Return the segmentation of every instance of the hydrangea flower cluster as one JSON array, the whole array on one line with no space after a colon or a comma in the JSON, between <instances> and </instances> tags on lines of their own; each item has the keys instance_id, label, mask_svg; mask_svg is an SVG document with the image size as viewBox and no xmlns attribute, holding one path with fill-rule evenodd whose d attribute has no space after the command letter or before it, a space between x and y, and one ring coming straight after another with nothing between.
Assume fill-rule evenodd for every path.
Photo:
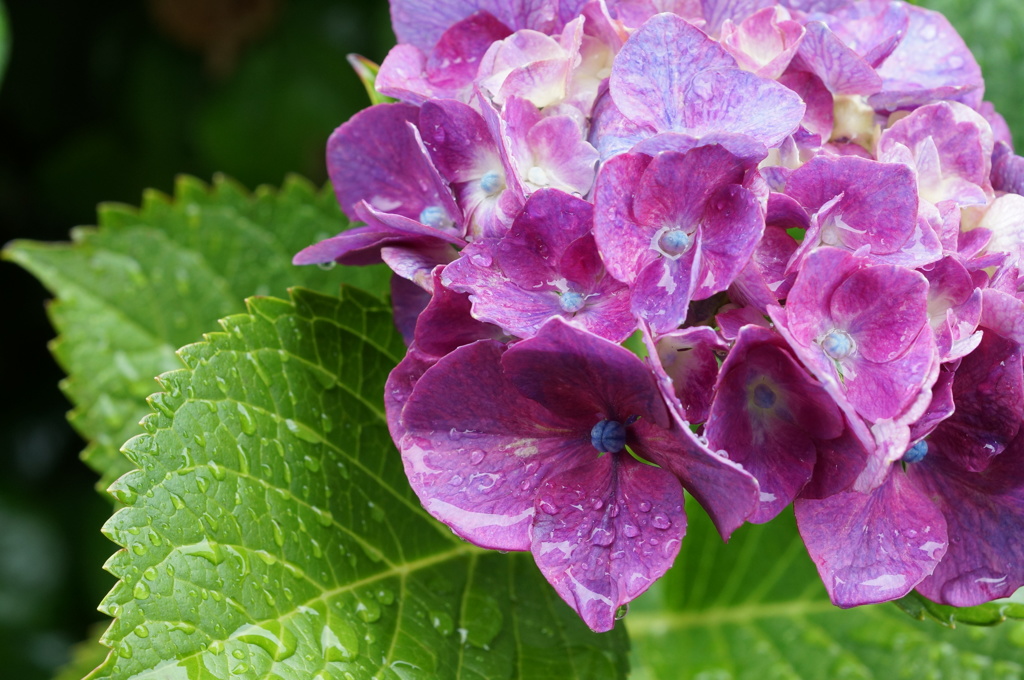
<instances>
[{"instance_id":1,"label":"hydrangea flower cluster","mask_svg":"<svg viewBox=\"0 0 1024 680\"><path fill-rule=\"evenodd\" d=\"M389 427L423 507L463 538L487 549L530 551L549 582L595 631L610 630L620 609L671 567L685 533L684 490L704 507L725 539L744 522L766 523L793 502L802 538L834 603L845 607L899 598L913 589L936 601L963 607L1009 595L1024 583L1024 372L1024 158L1013 153L1006 123L983 98L981 69L943 15L895 0L445 0L391 0L397 45L378 69L376 88L397 102L374 105L339 127L328 141L327 164L341 207L360 225L298 253L296 263L389 264L396 321L410 348L385 388ZM637 354L622 345L630 336L643 342Z\"/></svg>"}]
</instances>

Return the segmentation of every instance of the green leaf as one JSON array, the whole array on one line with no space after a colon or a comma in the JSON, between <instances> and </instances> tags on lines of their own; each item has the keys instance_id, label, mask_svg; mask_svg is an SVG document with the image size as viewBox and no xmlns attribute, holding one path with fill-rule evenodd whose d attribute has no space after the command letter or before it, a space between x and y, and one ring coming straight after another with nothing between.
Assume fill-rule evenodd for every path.
<instances>
[{"instance_id":1,"label":"green leaf","mask_svg":"<svg viewBox=\"0 0 1024 680\"><path fill-rule=\"evenodd\" d=\"M87 639L75 645L71 651L71 660L54 675L53 680L79 680L102 664L108 655L109 649L99 642L106 626L102 623L93 625L90 630Z\"/></svg>"},{"instance_id":2,"label":"green leaf","mask_svg":"<svg viewBox=\"0 0 1024 680\"><path fill-rule=\"evenodd\" d=\"M371 105L398 101L397 100L379 93L376 88L375 83L380 67L379 65L363 56L354 53L346 56L349 63L355 71L368 95Z\"/></svg>"},{"instance_id":3,"label":"green leaf","mask_svg":"<svg viewBox=\"0 0 1024 680\"><path fill-rule=\"evenodd\" d=\"M271 298L250 298L249 313L222 320L224 330L178 352L188 367L160 376L165 392L150 397L156 412L144 420L145 433L125 444L126 455L140 468L117 481L112 491L126 505L108 521L103 532L124 548L107 561L107 569L121 579L100 607L117 618L103 639L113 650L105 665L89 678L206 679L236 677L287 680L447 678L624 678L626 641L622 630L606 635L592 634L544 581L529 556L486 553L458 540L423 510L405 478L401 458L391 443L381 405L385 376L405 350L391 323L390 310L376 298L345 287L340 300L303 290L293 291L291 303Z\"/></svg>"},{"instance_id":4,"label":"green leaf","mask_svg":"<svg viewBox=\"0 0 1024 680\"><path fill-rule=\"evenodd\" d=\"M637 603L626 619L633 648L633 680L670 679L732 680L909 679L969 678L1010 680L1024 678L1024 623L1012 622L993 628L964 626L954 630L931 621L915 621L888 603L842 610L832 606L798 535L791 511L763 526L746 525L725 546L706 517L699 512L690 512L690 527L674 569Z\"/></svg>"},{"instance_id":5,"label":"green leaf","mask_svg":"<svg viewBox=\"0 0 1024 680\"><path fill-rule=\"evenodd\" d=\"M174 350L197 339L223 316L243 311L243 300L250 295L284 295L287 288L296 284L331 293L344 281L383 296L387 290L388 273L383 265L370 268L341 268L328 272L315 267L297 267L290 264L293 253L348 226L329 187L319 191L302 178L289 177L279 192L263 187L250 194L229 179L217 178L211 188L192 177L180 177L173 199L154 191L146 192L141 210L114 203L99 206L99 228L79 228L72 231L73 244L49 244L17 240L2 253L32 272L58 299L49 308L50 317L60 336L50 347L68 376L61 387L75 407L68 419L89 443L82 458L101 475L101 489L132 467L117 449L139 430L138 422L148 411L143 400L154 390L153 376L181 366Z\"/></svg>"},{"instance_id":6,"label":"green leaf","mask_svg":"<svg viewBox=\"0 0 1024 680\"><path fill-rule=\"evenodd\" d=\"M1024 602L998 601L971 607L954 607L933 602L914 591L905 597L894 602L903 611L918 620L932 619L953 628L959 623L986 626L997 625L1010 619L1024 620Z\"/></svg>"}]
</instances>

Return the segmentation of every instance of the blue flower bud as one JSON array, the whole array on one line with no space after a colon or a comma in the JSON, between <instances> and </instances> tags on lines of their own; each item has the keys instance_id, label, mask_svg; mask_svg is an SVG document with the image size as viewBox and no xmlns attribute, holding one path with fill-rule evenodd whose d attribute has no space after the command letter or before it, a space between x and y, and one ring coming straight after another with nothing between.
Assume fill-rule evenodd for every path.
<instances>
[{"instance_id":1,"label":"blue flower bud","mask_svg":"<svg viewBox=\"0 0 1024 680\"><path fill-rule=\"evenodd\" d=\"M584 308L586 303L585 297L578 292L572 290L560 294L559 303L562 310L568 313L574 313L578 312Z\"/></svg>"},{"instance_id":2,"label":"blue flower bud","mask_svg":"<svg viewBox=\"0 0 1024 680\"><path fill-rule=\"evenodd\" d=\"M603 453L615 453L621 451L625 447L626 437L626 430L624 425L620 422L609 420L601 420L591 429L591 443L597 450Z\"/></svg>"},{"instance_id":3,"label":"blue flower bud","mask_svg":"<svg viewBox=\"0 0 1024 680\"><path fill-rule=\"evenodd\" d=\"M926 441L921 440L908 449L901 460L907 463L915 463L920 461L928 454L928 445Z\"/></svg>"},{"instance_id":4,"label":"blue flower bud","mask_svg":"<svg viewBox=\"0 0 1024 680\"><path fill-rule=\"evenodd\" d=\"M853 338L845 331L837 329L832 329L821 341L821 346L824 352L832 359L838 361L844 359L853 352L855 345Z\"/></svg>"}]
</instances>

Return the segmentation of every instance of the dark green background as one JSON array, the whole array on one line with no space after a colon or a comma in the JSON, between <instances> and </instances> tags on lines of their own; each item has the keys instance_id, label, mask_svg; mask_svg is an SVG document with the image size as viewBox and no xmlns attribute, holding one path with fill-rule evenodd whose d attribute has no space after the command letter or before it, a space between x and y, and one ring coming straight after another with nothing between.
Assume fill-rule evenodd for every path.
<instances>
[{"instance_id":1,"label":"dark green background","mask_svg":"<svg viewBox=\"0 0 1024 680\"><path fill-rule=\"evenodd\" d=\"M261 183L279 184L287 172L296 171L318 182L324 181L323 144L331 130L366 104L366 96L344 59L347 52L359 52L379 62L392 42L386 3L339 0L295 0L280 2L264 33L236 52L234 61L210 54L227 55L231 25L208 41L222 49L190 47L154 19L148 2L57 0L6 0L14 41L9 67L0 86L0 244L15 238L64 241L71 226L94 223L96 202L111 200L136 204L146 186L169 191L177 172L209 179L214 172L223 171L251 187ZM0 277L8 309L2 332L0 435L0 629L0 676L28 680L47 678L67 657L69 645L84 637L90 624L104 619L94 609L114 580L99 568L115 547L98 533L111 508L93 489L95 478L76 458L83 444L63 420L69 406L55 387L62 375L45 348L53 334L44 313L45 292L26 272L3 262ZM1017 0L932 0L926 4L946 12L975 50L987 76L989 94L1024 144L1024 46L1024 10ZM227 0L239 22L261 3L256 0Z\"/></svg>"}]
</instances>

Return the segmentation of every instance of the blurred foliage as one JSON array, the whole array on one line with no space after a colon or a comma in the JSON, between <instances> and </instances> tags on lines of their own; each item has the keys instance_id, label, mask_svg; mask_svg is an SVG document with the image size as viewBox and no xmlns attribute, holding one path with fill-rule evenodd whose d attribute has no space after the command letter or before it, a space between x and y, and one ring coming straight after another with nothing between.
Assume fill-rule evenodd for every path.
<instances>
[{"instance_id":1,"label":"blurred foliage","mask_svg":"<svg viewBox=\"0 0 1024 680\"><path fill-rule=\"evenodd\" d=\"M385 0L367 3L350 0L143 0L7 2L7 22L0 18L0 65L8 45L14 45L0 87L0 123L4 130L4 152L0 157L0 245L14 238L66 240L70 227L93 222L98 201L137 203L145 187L170 192L178 172L208 178L221 171L252 188L261 183L279 185L287 172L298 172L318 183L324 180L323 143L332 129L368 103L366 93L346 62L346 53L357 52L379 63L393 42ZM68 659L70 646L86 636L90 622L107 620L94 609L114 580L100 569L112 546L98 531L110 508L92 489L96 477L76 458L83 445L63 419L68 406L55 385L63 377L44 345L54 335L43 310L43 287L18 266L0 263L0 286L7 290L14 321L3 326L0 377L6 399L0 413L0 536L4 540L0 565L0 651L4 677L43 680ZM987 96L1007 119L1020 147L1024 147L1024 84L1019 80L1024 57L1024 5L1017 0L924 0L919 3L946 13L978 57L987 80ZM32 37L8 43L10 35Z\"/></svg>"}]
</instances>

